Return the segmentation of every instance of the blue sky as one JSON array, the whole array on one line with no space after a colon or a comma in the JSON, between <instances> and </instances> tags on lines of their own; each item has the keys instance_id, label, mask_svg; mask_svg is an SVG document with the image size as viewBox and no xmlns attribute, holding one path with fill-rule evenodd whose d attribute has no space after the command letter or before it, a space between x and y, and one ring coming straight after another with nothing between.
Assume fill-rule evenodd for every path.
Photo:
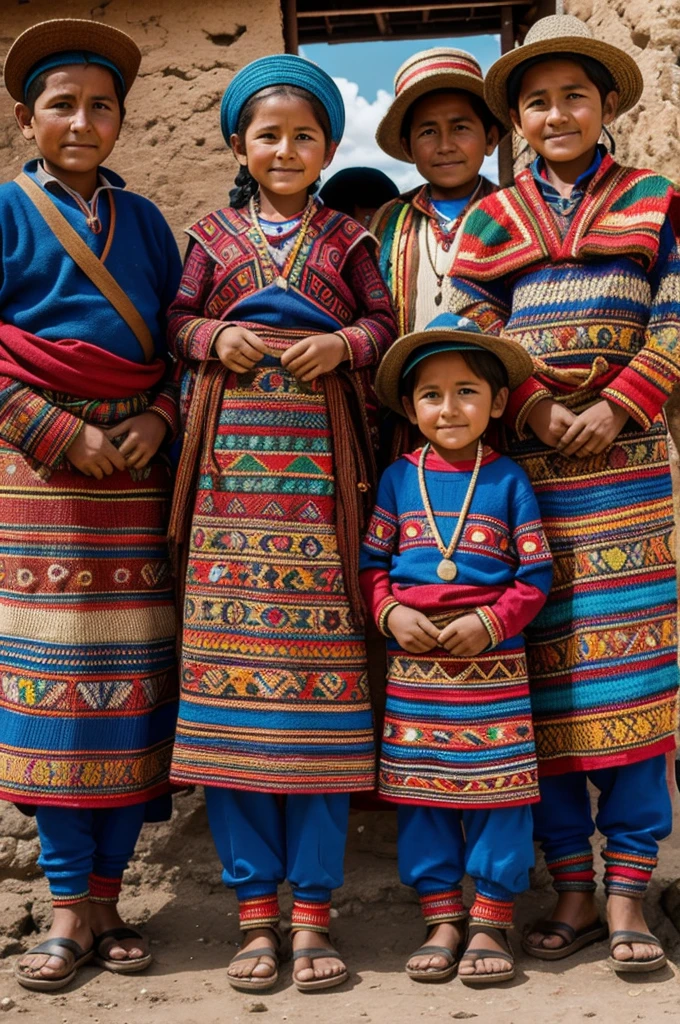
<instances>
[{"instance_id":1,"label":"blue sky","mask_svg":"<svg viewBox=\"0 0 680 1024\"><path fill-rule=\"evenodd\" d=\"M347 109L347 126L345 136L331 167L325 177L346 166L369 166L378 167L393 178L402 191L412 187L423 181L411 164L395 161L379 150L374 141L375 131L392 98L394 75L401 64L416 51L438 46L451 46L471 52L478 60L484 72L500 55L500 42L498 36L471 36L460 38L422 39L410 41L387 41L335 45L321 44L307 45L300 49L301 54L316 62L337 80ZM497 181L497 160L495 155L486 161L482 171Z\"/></svg>"}]
</instances>

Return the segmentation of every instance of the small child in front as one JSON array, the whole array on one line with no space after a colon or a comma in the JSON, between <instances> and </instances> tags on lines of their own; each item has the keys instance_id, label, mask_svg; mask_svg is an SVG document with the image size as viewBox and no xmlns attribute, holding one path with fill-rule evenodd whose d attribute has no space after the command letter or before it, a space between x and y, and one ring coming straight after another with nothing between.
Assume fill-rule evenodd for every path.
<instances>
[{"instance_id":1,"label":"small child in front","mask_svg":"<svg viewBox=\"0 0 680 1024\"><path fill-rule=\"evenodd\" d=\"M398 803L398 855L401 880L417 889L428 931L426 943L408 959L407 974L419 981L441 981L457 970L465 985L496 983L514 977L514 962L504 933L511 927L515 895L527 888L533 859L531 804L538 800L537 768L522 631L543 606L551 583L551 559L533 491L523 470L483 442L490 421L502 415L510 391L532 374L532 363L520 345L506 338L486 336L466 318L442 313L423 330L402 336L384 357L375 382L380 401L418 426L426 444L396 461L384 473L362 551L360 580L365 600L380 630L388 637L389 664L379 790L384 799ZM462 901L461 880L465 872L475 880L476 898L468 916Z\"/></svg>"}]
</instances>

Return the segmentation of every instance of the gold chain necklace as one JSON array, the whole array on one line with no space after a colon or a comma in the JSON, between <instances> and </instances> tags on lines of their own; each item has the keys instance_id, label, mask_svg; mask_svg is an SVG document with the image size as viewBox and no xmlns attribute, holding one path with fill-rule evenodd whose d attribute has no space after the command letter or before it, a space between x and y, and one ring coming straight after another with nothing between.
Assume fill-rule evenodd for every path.
<instances>
[{"instance_id":1,"label":"gold chain necklace","mask_svg":"<svg viewBox=\"0 0 680 1024\"><path fill-rule=\"evenodd\" d=\"M283 266L279 271L274 283L284 290L289 288L288 278L294 266L300 250L305 240L307 230L316 209L313 199L310 195L303 213L296 241L290 252ZM249 211L251 219L267 249L273 266L277 266L271 255L270 246L259 220L259 198L253 195L249 202Z\"/></svg>"},{"instance_id":2,"label":"gold chain necklace","mask_svg":"<svg viewBox=\"0 0 680 1024\"><path fill-rule=\"evenodd\" d=\"M442 557L436 571L439 578L447 582L453 581L456 577L458 571L452 557L455 551L470 507L479 474L483 456L483 443L479 438L477 450L475 465L454 533L448 546L445 546L437 526L427 490L425 478L425 461L431 447L429 441L422 449L418 464L418 479L420 492L430 529Z\"/></svg>"}]
</instances>

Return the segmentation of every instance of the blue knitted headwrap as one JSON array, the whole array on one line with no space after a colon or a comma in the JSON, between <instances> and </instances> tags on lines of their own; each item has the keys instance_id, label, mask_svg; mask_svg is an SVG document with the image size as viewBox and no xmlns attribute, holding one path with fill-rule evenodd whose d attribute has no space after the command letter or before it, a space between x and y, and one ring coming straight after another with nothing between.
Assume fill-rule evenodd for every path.
<instances>
[{"instance_id":1,"label":"blue knitted headwrap","mask_svg":"<svg viewBox=\"0 0 680 1024\"><path fill-rule=\"evenodd\" d=\"M116 77L122 87L123 95L127 92L125 82L121 72L112 61L96 53L85 51L65 51L51 54L41 60L31 68L23 84L24 96L27 95L29 87L42 72L64 66L73 65L98 64L110 70Z\"/></svg>"},{"instance_id":2,"label":"blue knitted headwrap","mask_svg":"<svg viewBox=\"0 0 680 1024\"><path fill-rule=\"evenodd\" d=\"M236 133L240 114L247 100L260 90L277 85L290 85L305 89L320 100L329 115L332 142L339 143L344 132L345 118L344 104L339 89L331 77L316 64L297 55L279 54L263 57L250 63L240 70L231 81L223 96L220 115L222 133L229 146L231 134Z\"/></svg>"}]
</instances>

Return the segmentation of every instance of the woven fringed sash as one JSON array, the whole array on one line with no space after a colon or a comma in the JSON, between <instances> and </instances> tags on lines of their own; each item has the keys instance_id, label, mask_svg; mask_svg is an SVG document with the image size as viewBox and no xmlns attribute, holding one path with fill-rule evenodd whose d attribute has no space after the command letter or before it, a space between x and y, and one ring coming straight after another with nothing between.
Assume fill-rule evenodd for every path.
<instances>
[{"instance_id":1,"label":"woven fringed sash","mask_svg":"<svg viewBox=\"0 0 680 1024\"><path fill-rule=\"evenodd\" d=\"M336 538L350 610L357 627L362 627L366 618L359 586L359 550L372 506L377 473L363 390L357 375L339 371L323 376L333 450L334 473L336 484ZM178 608L183 609L186 572L196 482L201 464L206 462L217 476L220 471L213 455L224 391L230 371L217 360L201 363L195 382L184 435L184 441L177 474L168 532L170 555L176 582Z\"/></svg>"}]
</instances>

